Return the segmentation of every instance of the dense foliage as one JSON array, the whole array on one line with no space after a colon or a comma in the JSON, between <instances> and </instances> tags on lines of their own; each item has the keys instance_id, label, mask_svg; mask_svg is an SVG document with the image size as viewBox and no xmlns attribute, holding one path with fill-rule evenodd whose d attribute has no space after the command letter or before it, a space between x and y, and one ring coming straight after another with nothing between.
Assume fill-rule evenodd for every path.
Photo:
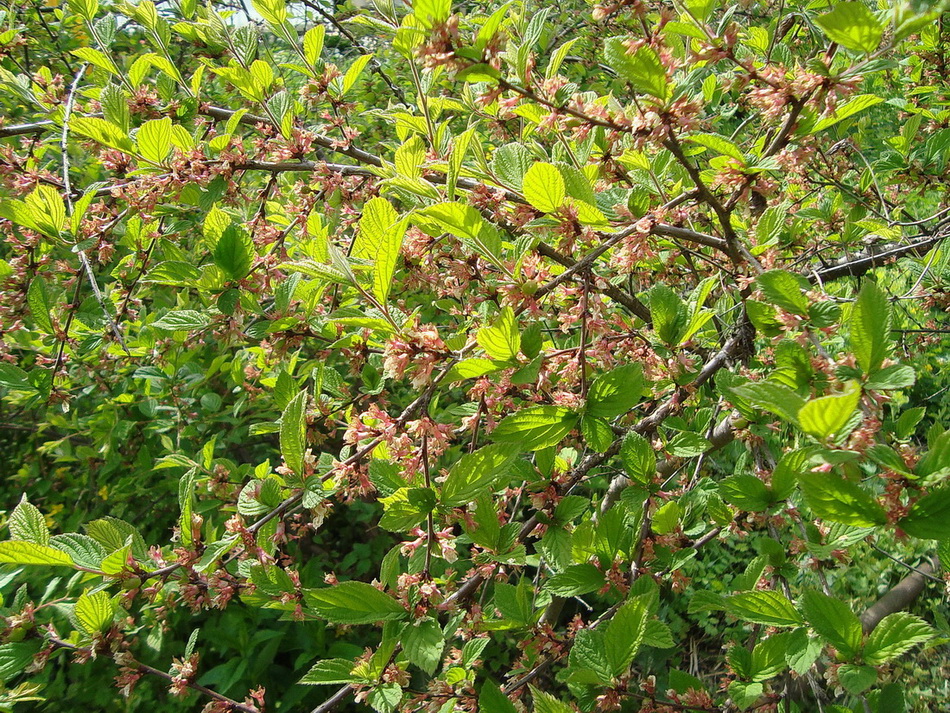
<instances>
[{"instance_id":1,"label":"dense foliage","mask_svg":"<svg viewBox=\"0 0 950 713\"><path fill-rule=\"evenodd\" d=\"M137 711L538 711L812 711L874 713L948 708L946 573L950 563L950 326L948 5L931 1L645 0L480 3L431 0L338 7L315 0L253 0L253 7L198 1L11 0L0 13L0 425L6 539L0 543L2 709Z\"/></svg>"}]
</instances>

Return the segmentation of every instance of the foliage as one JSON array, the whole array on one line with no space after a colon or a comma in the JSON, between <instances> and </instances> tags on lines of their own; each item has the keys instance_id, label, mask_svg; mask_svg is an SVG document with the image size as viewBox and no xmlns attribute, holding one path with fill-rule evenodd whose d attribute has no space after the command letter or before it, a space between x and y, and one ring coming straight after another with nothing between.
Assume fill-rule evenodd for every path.
<instances>
[{"instance_id":1,"label":"foliage","mask_svg":"<svg viewBox=\"0 0 950 713\"><path fill-rule=\"evenodd\" d=\"M661 1L456 3L428 0L338 9L313 0L254 0L252 9L197 3L13 2L0 15L0 290L0 394L7 537L0 545L2 709L60 710L63 702L93 710L321 711L340 706L392 711L898 711L950 704L933 686L950 632L939 591L950 550L950 431L946 430L950 271L946 178L950 141L945 2Z\"/></svg>"}]
</instances>

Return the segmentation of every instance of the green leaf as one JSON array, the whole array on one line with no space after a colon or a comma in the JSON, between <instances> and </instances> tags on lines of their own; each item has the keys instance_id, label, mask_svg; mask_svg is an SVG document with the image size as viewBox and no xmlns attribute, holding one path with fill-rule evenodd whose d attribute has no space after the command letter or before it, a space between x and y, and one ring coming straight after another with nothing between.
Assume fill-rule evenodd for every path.
<instances>
[{"instance_id":1,"label":"green leaf","mask_svg":"<svg viewBox=\"0 0 950 713\"><path fill-rule=\"evenodd\" d=\"M297 394L286 406L281 417L280 434L280 451L285 462L297 475L302 476L304 472L304 458L306 446L306 411L309 393L305 390Z\"/></svg>"},{"instance_id":2,"label":"green leaf","mask_svg":"<svg viewBox=\"0 0 950 713\"><path fill-rule=\"evenodd\" d=\"M806 502L816 517L844 524L865 527L885 524L887 519L883 508L866 492L857 485L835 474L807 472L798 475L800 485Z\"/></svg>"},{"instance_id":3,"label":"green leaf","mask_svg":"<svg viewBox=\"0 0 950 713\"><path fill-rule=\"evenodd\" d=\"M878 370L891 349L890 336L892 314L886 296L874 282L866 279L853 307L849 324L850 344L859 365L865 373L869 375Z\"/></svg>"},{"instance_id":4,"label":"green leaf","mask_svg":"<svg viewBox=\"0 0 950 713\"><path fill-rule=\"evenodd\" d=\"M516 318L511 306L505 306L491 325L478 330L477 337L477 343L494 359L501 361L507 361L515 359L520 349L521 341Z\"/></svg>"},{"instance_id":5,"label":"green leaf","mask_svg":"<svg viewBox=\"0 0 950 713\"><path fill-rule=\"evenodd\" d=\"M588 415L584 415L581 420L581 431L584 438L590 448L600 453L606 452L610 447L614 438L614 433L608 421Z\"/></svg>"},{"instance_id":6,"label":"green leaf","mask_svg":"<svg viewBox=\"0 0 950 713\"><path fill-rule=\"evenodd\" d=\"M808 317L808 300L803 291L803 287L798 277L786 271L777 269L764 272L755 279L759 287L769 302L778 306L787 311L804 317Z\"/></svg>"},{"instance_id":7,"label":"green leaf","mask_svg":"<svg viewBox=\"0 0 950 713\"><path fill-rule=\"evenodd\" d=\"M338 684L346 684L354 680L352 673L354 662L346 659L327 659L316 663L301 679L298 683L305 685Z\"/></svg>"},{"instance_id":8,"label":"green leaf","mask_svg":"<svg viewBox=\"0 0 950 713\"><path fill-rule=\"evenodd\" d=\"M12 539L44 545L48 545L50 541L50 533L44 517L40 511L28 501L24 492L19 503L10 515L8 523Z\"/></svg>"},{"instance_id":9,"label":"green leaf","mask_svg":"<svg viewBox=\"0 0 950 713\"><path fill-rule=\"evenodd\" d=\"M622 36L606 39L604 50L606 64L639 91L665 101L669 98L671 89L666 71L656 51L648 46L641 46L632 54L628 54L626 42L630 39Z\"/></svg>"},{"instance_id":10,"label":"green leaf","mask_svg":"<svg viewBox=\"0 0 950 713\"><path fill-rule=\"evenodd\" d=\"M539 162L532 165L523 176L522 191L526 199L534 208L545 213L553 213L563 205L566 195L566 189L564 179L559 169L552 164Z\"/></svg>"},{"instance_id":11,"label":"green leaf","mask_svg":"<svg viewBox=\"0 0 950 713\"><path fill-rule=\"evenodd\" d=\"M534 713L574 713L574 709L570 705L551 694L545 691L540 690L534 686L530 686L532 696L534 704ZM484 713L495 713L495 711L487 710Z\"/></svg>"},{"instance_id":12,"label":"green leaf","mask_svg":"<svg viewBox=\"0 0 950 713\"><path fill-rule=\"evenodd\" d=\"M818 17L815 21L829 39L848 49L858 52L868 54L876 50L880 43L884 29L884 24L861 2L841 2L834 5L832 11Z\"/></svg>"},{"instance_id":13,"label":"green leaf","mask_svg":"<svg viewBox=\"0 0 950 713\"><path fill-rule=\"evenodd\" d=\"M935 635L934 629L921 618L905 612L897 612L887 616L873 629L864 647L864 659L870 665L880 665L893 661L917 645L925 643Z\"/></svg>"},{"instance_id":14,"label":"green leaf","mask_svg":"<svg viewBox=\"0 0 950 713\"><path fill-rule=\"evenodd\" d=\"M5 563L25 565L73 566L71 558L65 553L46 545L16 540L0 542L0 563Z\"/></svg>"},{"instance_id":15,"label":"green leaf","mask_svg":"<svg viewBox=\"0 0 950 713\"><path fill-rule=\"evenodd\" d=\"M323 24L319 24L306 32L304 36L303 43L304 54L307 62L312 65L316 65L319 60L323 50L326 28Z\"/></svg>"},{"instance_id":16,"label":"green leaf","mask_svg":"<svg viewBox=\"0 0 950 713\"><path fill-rule=\"evenodd\" d=\"M838 670L838 678L843 688L853 695L859 695L876 682L878 677L878 673L876 669L871 666L848 664L844 664Z\"/></svg>"},{"instance_id":17,"label":"green leaf","mask_svg":"<svg viewBox=\"0 0 950 713\"><path fill-rule=\"evenodd\" d=\"M625 414L641 401L643 385L642 365L636 364L627 364L600 375L593 381L588 392L586 410L586 414L598 418L611 418Z\"/></svg>"},{"instance_id":18,"label":"green leaf","mask_svg":"<svg viewBox=\"0 0 950 713\"><path fill-rule=\"evenodd\" d=\"M517 713L517 709L511 701L492 680L487 680L482 686L479 694L478 703L478 710L487 713Z\"/></svg>"},{"instance_id":19,"label":"green leaf","mask_svg":"<svg viewBox=\"0 0 950 713\"><path fill-rule=\"evenodd\" d=\"M646 635L649 622L649 610L646 598L640 596L631 598L621 606L607 625L604 633L603 642L608 664L614 676L618 677L627 673L631 663L639 651Z\"/></svg>"},{"instance_id":20,"label":"green leaf","mask_svg":"<svg viewBox=\"0 0 950 713\"><path fill-rule=\"evenodd\" d=\"M746 400L753 406L766 410L793 424L798 424L798 414L806 403L804 399L788 387L771 381L766 381L747 384L727 390Z\"/></svg>"},{"instance_id":21,"label":"green leaf","mask_svg":"<svg viewBox=\"0 0 950 713\"><path fill-rule=\"evenodd\" d=\"M607 657L606 648L604 642L604 632L590 628L577 631L574 643L570 650L569 659L570 679L578 682L608 685L612 682L613 676L612 669Z\"/></svg>"},{"instance_id":22,"label":"green leaf","mask_svg":"<svg viewBox=\"0 0 950 713\"><path fill-rule=\"evenodd\" d=\"M848 659L853 658L859 652L863 639L862 624L846 603L817 591L810 590L805 592L800 601L802 612L809 625L828 643L833 646Z\"/></svg>"},{"instance_id":23,"label":"green leaf","mask_svg":"<svg viewBox=\"0 0 950 713\"><path fill-rule=\"evenodd\" d=\"M625 435L621 446L620 455L621 461L628 476L637 483L645 487L650 487L656 474L656 455L650 442L642 435L634 431L630 431Z\"/></svg>"},{"instance_id":24,"label":"green leaf","mask_svg":"<svg viewBox=\"0 0 950 713\"><path fill-rule=\"evenodd\" d=\"M30 282L27 294L27 302L36 325L43 331L50 335L54 331L52 319L53 300L45 281L37 275Z\"/></svg>"},{"instance_id":25,"label":"green leaf","mask_svg":"<svg viewBox=\"0 0 950 713\"><path fill-rule=\"evenodd\" d=\"M354 625L405 619L408 613L399 602L367 583L353 581L349 581L327 588L305 590L306 604L320 616L333 623Z\"/></svg>"},{"instance_id":26,"label":"green leaf","mask_svg":"<svg viewBox=\"0 0 950 713\"><path fill-rule=\"evenodd\" d=\"M720 154L728 156L735 159L745 165L745 157L743 152L736 144L722 136L715 134L706 133L688 136L683 140L685 141L697 144Z\"/></svg>"},{"instance_id":27,"label":"green leaf","mask_svg":"<svg viewBox=\"0 0 950 713\"><path fill-rule=\"evenodd\" d=\"M456 202L446 202L430 206L421 211L422 215L432 218L446 231L463 240L474 241L478 239L485 221L477 210L472 206Z\"/></svg>"},{"instance_id":28,"label":"green leaf","mask_svg":"<svg viewBox=\"0 0 950 713\"><path fill-rule=\"evenodd\" d=\"M907 365L892 365L887 367L880 369L871 375L864 384L865 390L894 390L912 387L916 381L916 375L914 369Z\"/></svg>"},{"instance_id":29,"label":"green leaf","mask_svg":"<svg viewBox=\"0 0 950 713\"><path fill-rule=\"evenodd\" d=\"M164 261L153 266L141 280L145 283L152 283L176 286L192 286L200 280L202 272L189 263L178 261Z\"/></svg>"},{"instance_id":30,"label":"green leaf","mask_svg":"<svg viewBox=\"0 0 950 713\"><path fill-rule=\"evenodd\" d=\"M741 474L726 478L719 483L719 493L725 501L745 511L752 512L759 512L767 510L773 502L773 498L767 486L757 477L747 474Z\"/></svg>"},{"instance_id":31,"label":"green leaf","mask_svg":"<svg viewBox=\"0 0 950 713\"><path fill-rule=\"evenodd\" d=\"M596 591L602 588L605 582L604 574L592 564L585 563L571 565L562 572L555 575L549 579L545 585L545 589L558 596L567 597L576 596Z\"/></svg>"},{"instance_id":32,"label":"green leaf","mask_svg":"<svg viewBox=\"0 0 950 713\"><path fill-rule=\"evenodd\" d=\"M578 417L567 408L549 405L526 408L502 419L490 436L497 442L518 443L523 450L534 451L556 445L574 429Z\"/></svg>"},{"instance_id":33,"label":"green leaf","mask_svg":"<svg viewBox=\"0 0 950 713\"><path fill-rule=\"evenodd\" d=\"M192 521L195 485L197 468L191 468L183 474L179 482L178 491L178 496L180 512L179 523L180 540L184 546L190 547L193 542Z\"/></svg>"},{"instance_id":34,"label":"green leaf","mask_svg":"<svg viewBox=\"0 0 950 713\"><path fill-rule=\"evenodd\" d=\"M147 161L151 163L160 165L166 159L172 148L172 123L169 116L145 122L137 131L136 138L139 155Z\"/></svg>"},{"instance_id":35,"label":"green leaf","mask_svg":"<svg viewBox=\"0 0 950 713\"><path fill-rule=\"evenodd\" d=\"M798 412L798 421L801 427L805 432L819 440L824 440L841 433L853 416L861 397L861 389L857 382L851 380L842 392L815 399L806 403Z\"/></svg>"},{"instance_id":36,"label":"green leaf","mask_svg":"<svg viewBox=\"0 0 950 713\"><path fill-rule=\"evenodd\" d=\"M0 363L0 387L15 391L25 391L32 392L37 390L29 380L29 374L22 369L12 364Z\"/></svg>"},{"instance_id":37,"label":"green leaf","mask_svg":"<svg viewBox=\"0 0 950 713\"><path fill-rule=\"evenodd\" d=\"M441 490L441 503L449 507L461 506L476 499L487 490L508 471L518 454L517 448L507 444L492 444L484 447L470 454L462 456L450 470Z\"/></svg>"},{"instance_id":38,"label":"green leaf","mask_svg":"<svg viewBox=\"0 0 950 713\"><path fill-rule=\"evenodd\" d=\"M491 164L492 173L500 180L503 185L520 192L522 190L524 176L533 163L532 155L525 147L517 143L510 143L499 147L494 151Z\"/></svg>"},{"instance_id":39,"label":"green leaf","mask_svg":"<svg viewBox=\"0 0 950 713\"><path fill-rule=\"evenodd\" d=\"M77 601L74 608L73 617L76 623L86 634L91 635L103 631L112 624L115 614L115 608L107 591L99 591L92 593L84 592Z\"/></svg>"},{"instance_id":40,"label":"green leaf","mask_svg":"<svg viewBox=\"0 0 950 713\"><path fill-rule=\"evenodd\" d=\"M687 326L688 316L686 305L682 299L672 290L660 282L648 291L648 301L654 329L658 337L666 344L672 346L678 344Z\"/></svg>"},{"instance_id":41,"label":"green leaf","mask_svg":"<svg viewBox=\"0 0 950 713\"><path fill-rule=\"evenodd\" d=\"M912 506L907 516L898 521L898 526L908 534L921 539L930 539L943 540L950 539L950 487L944 487L935 490L915 502Z\"/></svg>"},{"instance_id":42,"label":"green leaf","mask_svg":"<svg viewBox=\"0 0 950 713\"><path fill-rule=\"evenodd\" d=\"M832 115L818 121L812 129L810 133L816 133L824 130L871 107L884 102L886 98L872 94L863 94L854 97L850 100L842 105L838 106Z\"/></svg>"},{"instance_id":43,"label":"green leaf","mask_svg":"<svg viewBox=\"0 0 950 713\"><path fill-rule=\"evenodd\" d=\"M469 358L461 361L452 366L445 378L447 383L451 383L472 378L477 378L490 373L500 370L503 366L489 359L477 358Z\"/></svg>"},{"instance_id":44,"label":"green leaf","mask_svg":"<svg viewBox=\"0 0 950 713\"><path fill-rule=\"evenodd\" d=\"M737 618L750 622L770 626L788 627L801 625L802 619L790 601L782 594L776 591L763 590L739 593L726 598L724 602L725 611Z\"/></svg>"},{"instance_id":45,"label":"green leaf","mask_svg":"<svg viewBox=\"0 0 950 713\"><path fill-rule=\"evenodd\" d=\"M408 220L400 220L396 211L385 198L375 197L365 203L359 225L359 232L352 251L353 257L371 259L374 263L374 294L381 304L386 302L392 286L392 282Z\"/></svg>"},{"instance_id":46,"label":"green leaf","mask_svg":"<svg viewBox=\"0 0 950 713\"><path fill-rule=\"evenodd\" d=\"M407 624L400 638L406 658L429 675L433 674L441 660L445 642L441 628L436 620L430 618L426 618L418 622Z\"/></svg>"},{"instance_id":47,"label":"green leaf","mask_svg":"<svg viewBox=\"0 0 950 713\"><path fill-rule=\"evenodd\" d=\"M97 569L108 553L102 545L89 536L73 533L52 536L50 544L57 549L66 553L76 565L91 569Z\"/></svg>"},{"instance_id":48,"label":"green leaf","mask_svg":"<svg viewBox=\"0 0 950 713\"><path fill-rule=\"evenodd\" d=\"M214 247L213 256L214 263L232 280L239 280L246 276L253 264L255 253L253 242L249 234L242 229L234 225L229 225L224 231Z\"/></svg>"},{"instance_id":49,"label":"green leaf","mask_svg":"<svg viewBox=\"0 0 950 713\"><path fill-rule=\"evenodd\" d=\"M32 663L34 657L42 647L43 643L37 640L13 643L0 644L0 681L5 683L22 672Z\"/></svg>"},{"instance_id":50,"label":"green leaf","mask_svg":"<svg viewBox=\"0 0 950 713\"><path fill-rule=\"evenodd\" d=\"M187 331L204 328L210 325L211 319L209 315L203 312L199 312L194 310L179 310L168 312L149 326L159 330L171 332L178 331Z\"/></svg>"}]
</instances>

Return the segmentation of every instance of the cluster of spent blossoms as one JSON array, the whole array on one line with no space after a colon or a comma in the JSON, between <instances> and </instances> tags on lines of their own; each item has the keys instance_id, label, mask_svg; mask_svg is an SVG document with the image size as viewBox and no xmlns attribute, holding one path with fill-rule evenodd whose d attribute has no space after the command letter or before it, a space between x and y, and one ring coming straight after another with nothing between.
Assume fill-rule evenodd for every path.
<instances>
[{"instance_id":1,"label":"cluster of spent blossoms","mask_svg":"<svg viewBox=\"0 0 950 713\"><path fill-rule=\"evenodd\" d=\"M387 378L399 380L408 374L413 387L420 388L429 382L435 369L450 355L450 351L439 336L437 328L432 324L417 324L407 328L387 341L384 350L384 373Z\"/></svg>"}]
</instances>

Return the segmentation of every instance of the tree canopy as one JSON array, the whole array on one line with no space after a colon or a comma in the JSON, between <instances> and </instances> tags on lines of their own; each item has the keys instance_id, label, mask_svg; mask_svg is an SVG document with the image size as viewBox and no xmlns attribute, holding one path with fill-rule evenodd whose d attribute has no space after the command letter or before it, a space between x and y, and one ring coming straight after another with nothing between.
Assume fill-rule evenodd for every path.
<instances>
[{"instance_id":1,"label":"tree canopy","mask_svg":"<svg viewBox=\"0 0 950 713\"><path fill-rule=\"evenodd\" d=\"M0 710L323 712L346 710L517 713L806 711L876 713L946 709L950 530L950 245L950 85L947 1L653 0L327 3L321 0L175 1L10 0L0 14L0 423L5 534L0 544Z\"/></svg>"}]
</instances>

